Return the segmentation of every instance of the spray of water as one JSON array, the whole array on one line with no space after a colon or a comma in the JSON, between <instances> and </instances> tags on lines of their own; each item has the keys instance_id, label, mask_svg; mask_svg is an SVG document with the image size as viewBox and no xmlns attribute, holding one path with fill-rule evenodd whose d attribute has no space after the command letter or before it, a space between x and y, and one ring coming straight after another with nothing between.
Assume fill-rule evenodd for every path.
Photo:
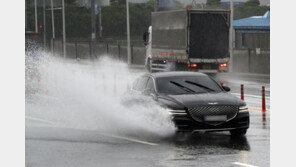
<instances>
[{"instance_id":1,"label":"spray of water","mask_svg":"<svg viewBox=\"0 0 296 167\"><path fill-rule=\"evenodd\" d=\"M55 126L93 130L111 133L118 133L128 135L145 136L149 136L153 135L163 137L173 134L175 129L169 118L169 114L151 100L147 99L145 105L139 104L128 106L122 105L121 95L126 92L135 78L144 73L142 70L132 70L128 68L126 64L120 61L109 58L105 56L94 62L82 60L78 61L61 59L53 56L43 56L43 58L39 59L36 67L32 68L31 71L26 73L26 115L53 121Z\"/></svg>"}]
</instances>

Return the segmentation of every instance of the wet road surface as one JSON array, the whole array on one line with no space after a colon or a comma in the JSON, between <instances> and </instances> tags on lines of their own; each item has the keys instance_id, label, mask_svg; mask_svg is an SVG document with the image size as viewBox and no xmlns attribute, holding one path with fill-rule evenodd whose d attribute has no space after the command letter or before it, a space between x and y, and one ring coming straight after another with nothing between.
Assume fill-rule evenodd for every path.
<instances>
[{"instance_id":1,"label":"wet road surface","mask_svg":"<svg viewBox=\"0 0 296 167\"><path fill-rule=\"evenodd\" d=\"M228 132L207 133L181 134L174 135L163 138L142 136L135 136L124 134L116 134L93 130L69 128L56 126L54 121L46 118L40 118L40 115L36 115L26 110L26 167L49 167L53 166L57 167L64 166L79 167L83 166L87 167L100 166L194 166L208 167L210 166L229 167L234 167L243 166L252 167L261 166L259 167L269 166L270 140L270 122L269 99L269 81L252 81L223 77L219 79L232 88L231 92L240 97L240 84L245 84L245 99L250 109L250 127L245 137L236 138L232 138ZM260 94L262 85L266 86L267 90L267 105L268 111L263 114L260 109L261 103L261 98Z\"/></svg>"},{"instance_id":2,"label":"wet road surface","mask_svg":"<svg viewBox=\"0 0 296 167\"><path fill-rule=\"evenodd\" d=\"M137 139L129 136L116 136L95 131L69 129L47 126L32 126L28 125L26 128L26 166L87 166L219 166L223 167L248 165L251 166L269 166L269 152L270 148L269 141L269 115L267 115L267 123L263 124L261 114L251 112L251 124L246 137L236 138L231 138L228 132L211 133L181 134L163 139L150 139L138 137ZM34 121L26 119L26 123L30 122Z\"/></svg>"}]
</instances>

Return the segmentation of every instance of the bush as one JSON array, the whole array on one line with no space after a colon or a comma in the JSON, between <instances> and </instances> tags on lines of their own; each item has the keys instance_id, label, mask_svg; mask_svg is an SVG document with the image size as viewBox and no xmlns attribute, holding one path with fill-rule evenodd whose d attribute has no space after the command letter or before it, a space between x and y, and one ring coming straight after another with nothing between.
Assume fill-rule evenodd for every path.
<instances>
[{"instance_id":1,"label":"bush","mask_svg":"<svg viewBox=\"0 0 296 167\"><path fill-rule=\"evenodd\" d=\"M258 0L249 0L244 4L247 6L259 6L260 5L260 1Z\"/></svg>"}]
</instances>

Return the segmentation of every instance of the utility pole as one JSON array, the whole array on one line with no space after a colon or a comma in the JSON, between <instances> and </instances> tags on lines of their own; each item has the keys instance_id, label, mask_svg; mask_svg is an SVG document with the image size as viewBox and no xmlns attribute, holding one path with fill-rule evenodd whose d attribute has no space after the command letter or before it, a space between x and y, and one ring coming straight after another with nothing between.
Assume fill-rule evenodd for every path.
<instances>
[{"instance_id":1,"label":"utility pole","mask_svg":"<svg viewBox=\"0 0 296 167\"><path fill-rule=\"evenodd\" d=\"M43 0L43 29L44 29L43 33L44 41L43 39L44 44L43 42L44 46L44 51L46 51L46 14L45 10L46 12L45 5L45 0Z\"/></svg>"},{"instance_id":2,"label":"utility pole","mask_svg":"<svg viewBox=\"0 0 296 167\"><path fill-rule=\"evenodd\" d=\"M229 71L232 72L233 72L233 15L234 13L233 0L230 0L230 24L229 39L229 46L230 60L229 65L230 63L230 67Z\"/></svg>"},{"instance_id":3,"label":"utility pole","mask_svg":"<svg viewBox=\"0 0 296 167\"><path fill-rule=\"evenodd\" d=\"M66 57L66 37L65 22L65 5L64 0L62 0L62 12L63 26L63 55L65 59Z\"/></svg>"},{"instance_id":4,"label":"utility pole","mask_svg":"<svg viewBox=\"0 0 296 167\"><path fill-rule=\"evenodd\" d=\"M94 43L95 45L96 35L96 27L95 12L95 0L91 0L91 17L92 29L91 33L92 31L91 36L91 56L94 60L95 56L96 58L95 53L95 47Z\"/></svg>"},{"instance_id":5,"label":"utility pole","mask_svg":"<svg viewBox=\"0 0 296 167\"><path fill-rule=\"evenodd\" d=\"M158 4L158 0L154 0L154 12L157 12Z\"/></svg>"},{"instance_id":6,"label":"utility pole","mask_svg":"<svg viewBox=\"0 0 296 167\"><path fill-rule=\"evenodd\" d=\"M38 33L38 22L37 9L37 0L34 1L35 7L35 32Z\"/></svg>"},{"instance_id":7,"label":"utility pole","mask_svg":"<svg viewBox=\"0 0 296 167\"><path fill-rule=\"evenodd\" d=\"M130 40L130 29L129 14L129 0L126 0L126 13L127 17L126 15L127 21L127 54L128 66L132 65L131 64L131 55Z\"/></svg>"}]
</instances>

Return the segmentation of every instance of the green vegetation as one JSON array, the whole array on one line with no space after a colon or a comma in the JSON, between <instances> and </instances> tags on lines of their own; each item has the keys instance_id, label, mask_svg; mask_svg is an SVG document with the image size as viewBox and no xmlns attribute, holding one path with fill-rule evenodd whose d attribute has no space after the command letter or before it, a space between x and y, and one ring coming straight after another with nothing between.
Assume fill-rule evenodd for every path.
<instances>
[{"instance_id":1,"label":"green vegetation","mask_svg":"<svg viewBox=\"0 0 296 167\"><path fill-rule=\"evenodd\" d=\"M222 0L207 0L206 5L216 5L216 6L220 5L221 1Z\"/></svg>"},{"instance_id":2,"label":"green vegetation","mask_svg":"<svg viewBox=\"0 0 296 167\"><path fill-rule=\"evenodd\" d=\"M258 0L249 0L244 4L247 6L259 6L260 5L260 1Z\"/></svg>"},{"instance_id":3,"label":"green vegetation","mask_svg":"<svg viewBox=\"0 0 296 167\"><path fill-rule=\"evenodd\" d=\"M241 18L245 18L253 16L261 16L265 14L269 9L269 7L267 6L239 6L241 7L236 7L234 12L234 20L241 19Z\"/></svg>"},{"instance_id":4,"label":"green vegetation","mask_svg":"<svg viewBox=\"0 0 296 167\"><path fill-rule=\"evenodd\" d=\"M250 0L246 2L244 6L238 6L234 8L234 20L245 18L253 16L261 16L265 14L269 9L271 7L267 6L259 6L260 4L259 0ZM225 6L217 5L217 3L213 3L212 1L219 1L217 0L208 0L206 4L197 4L197 6L195 8L191 5L186 6L186 8L195 9L230 9L229 6Z\"/></svg>"},{"instance_id":5,"label":"green vegetation","mask_svg":"<svg viewBox=\"0 0 296 167\"><path fill-rule=\"evenodd\" d=\"M75 0L66 1L65 11L66 15L66 33L67 39L87 40L90 39L91 29L91 13L90 8L82 7L75 3ZM126 12L125 1L122 0L118 3L114 2L109 6L104 6L102 9L102 25L103 29L102 32L103 38L122 39L126 39ZM146 31L151 23L151 13L154 9L154 0L150 0L145 4L136 4L130 3L130 27L131 35L133 40L142 40L142 34ZM254 16L262 15L270 8L266 6L258 6L257 0L249 0L245 6L235 7L234 19L239 19ZM35 30L34 15L34 4L27 4L27 30ZM196 9L229 9L229 7L223 7L219 5L220 0L208 0L206 4L197 4ZM62 14L61 10L55 10L55 29L57 38L62 38ZM47 37L49 40L52 36L51 14L50 10L46 10L46 23ZM43 24L43 10L42 6L38 6L38 26ZM184 7L181 3L177 1L176 6L177 9L184 8L193 8L192 5ZM39 32L43 32L43 28L39 28ZM98 24L98 14L96 17ZM46 8L50 8L49 4ZM158 9L161 10L168 10L166 9Z\"/></svg>"}]
</instances>

